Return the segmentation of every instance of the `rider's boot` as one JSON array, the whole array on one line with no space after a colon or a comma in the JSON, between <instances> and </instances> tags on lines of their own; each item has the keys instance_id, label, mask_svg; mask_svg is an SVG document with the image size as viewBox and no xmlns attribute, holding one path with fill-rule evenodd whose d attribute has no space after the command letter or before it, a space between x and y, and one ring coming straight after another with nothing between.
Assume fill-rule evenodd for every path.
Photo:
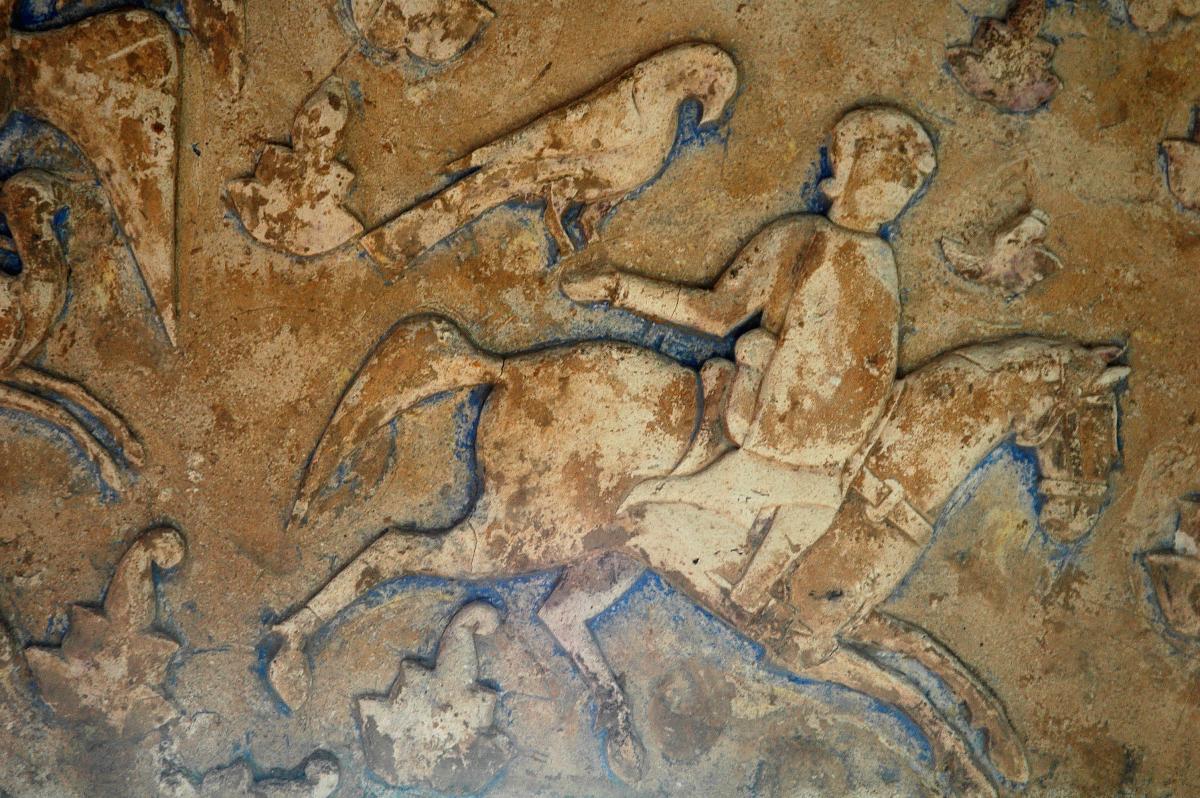
<instances>
[{"instance_id":1,"label":"rider's boot","mask_svg":"<svg viewBox=\"0 0 1200 798\"><path fill-rule=\"evenodd\" d=\"M751 614L756 614L765 607L777 582L787 573L791 565L826 532L839 509L835 506L792 505L773 510L774 517L761 544L756 551L748 567L730 593L730 600L740 608Z\"/></svg>"}]
</instances>

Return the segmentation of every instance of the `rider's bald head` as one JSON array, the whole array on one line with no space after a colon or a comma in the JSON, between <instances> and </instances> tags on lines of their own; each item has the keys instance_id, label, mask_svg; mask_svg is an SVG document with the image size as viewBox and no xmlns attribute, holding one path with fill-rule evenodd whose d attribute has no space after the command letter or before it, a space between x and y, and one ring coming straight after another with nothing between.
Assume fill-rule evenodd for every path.
<instances>
[{"instance_id":1,"label":"rider's bald head","mask_svg":"<svg viewBox=\"0 0 1200 798\"><path fill-rule=\"evenodd\" d=\"M832 202L829 218L836 223L848 228L874 233L883 224L896 218L937 167L933 142L921 124L904 112L887 107L869 107L851 111L841 118L833 130L830 153L834 175L822 184L822 189Z\"/></svg>"}]
</instances>

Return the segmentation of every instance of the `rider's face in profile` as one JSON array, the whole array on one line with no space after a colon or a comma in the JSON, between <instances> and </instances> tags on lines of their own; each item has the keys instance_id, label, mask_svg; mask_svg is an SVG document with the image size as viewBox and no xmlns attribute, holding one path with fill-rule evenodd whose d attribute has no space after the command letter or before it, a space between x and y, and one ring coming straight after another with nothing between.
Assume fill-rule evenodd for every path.
<instances>
[{"instance_id":1,"label":"rider's face in profile","mask_svg":"<svg viewBox=\"0 0 1200 798\"><path fill-rule=\"evenodd\" d=\"M845 117L834 130L830 151L833 175L820 186L831 202L830 219L841 226L860 231L874 233L884 224L896 218L921 188L936 166L932 145L924 131L914 120L895 110L855 111Z\"/></svg>"}]
</instances>

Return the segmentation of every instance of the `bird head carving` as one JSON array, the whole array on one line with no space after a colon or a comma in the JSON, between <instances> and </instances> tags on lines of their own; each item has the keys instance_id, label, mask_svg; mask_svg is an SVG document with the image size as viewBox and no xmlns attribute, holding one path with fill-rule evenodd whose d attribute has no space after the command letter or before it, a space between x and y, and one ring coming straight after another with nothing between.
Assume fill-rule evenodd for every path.
<instances>
[{"instance_id":1,"label":"bird head carving","mask_svg":"<svg viewBox=\"0 0 1200 798\"><path fill-rule=\"evenodd\" d=\"M738 70L731 56L719 47L706 43L693 42L674 46L643 62L643 79L649 79L644 89L656 84L667 96L682 100L693 99L700 103L702 110L699 125L713 124L722 118L737 89L738 83Z\"/></svg>"}]
</instances>

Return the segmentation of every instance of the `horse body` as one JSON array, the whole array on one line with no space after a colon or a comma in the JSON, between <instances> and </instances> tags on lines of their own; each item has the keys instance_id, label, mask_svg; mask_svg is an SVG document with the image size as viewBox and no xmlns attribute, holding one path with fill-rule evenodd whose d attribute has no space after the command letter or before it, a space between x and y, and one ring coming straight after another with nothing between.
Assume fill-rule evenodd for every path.
<instances>
[{"instance_id":1,"label":"horse body","mask_svg":"<svg viewBox=\"0 0 1200 798\"><path fill-rule=\"evenodd\" d=\"M630 535L627 523L618 520L618 507L634 486L645 479L670 473L691 442L701 410L697 373L653 352L624 344L590 343L508 359L482 409L479 419L476 454L484 479L479 511L487 517L473 521L480 547L471 570L473 576L507 575L565 564L594 549L615 548Z\"/></svg>"},{"instance_id":2,"label":"horse body","mask_svg":"<svg viewBox=\"0 0 1200 798\"><path fill-rule=\"evenodd\" d=\"M475 444L484 489L470 516L439 537L387 531L277 629L282 641L270 668L271 683L290 705L308 693L304 639L376 582L415 573L460 578L510 576L560 566L563 574L538 614L593 690L597 725L604 730L609 763L620 776L635 781L640 773L641 749L627 701L586 623L624 595L648 566L733 627L762 644L779 666L876 695L910 714L930 739L938 764L969 792L989 792L991 784L964 740L916 687L861 655L862 646L887 648L911 656L943 679L970 709L971 721L984 730L991 762L1006 779L1022 782L1028 774L1023 751L1000 703L955 656L917 627L890 618L877 610L916 563L932 536L932 523L956 487L991 450L1011 437L1036 446L1064 427L1062 416L1089 397L1108 396L1125 370L1107 368L1115 352L1029 338L971 347L943 356L899 381L888 410L844 476L845 497L828 530L798 557L767 611L751 618L727 600L727 588L752 555L756 531L686 503L623 509L623 501L643 481L671 474L710 418L697 373L653 352L622 344L599 342L560 347L501 360L481 353L471 361L469 342L443 321L421 323L439 325L438 335L402 334L404 357L436 371L438 351L450 351L467 384L493 386L480 414ZM1092 463L1092 480L1105 478L1115 455ZM409 407L417 397L402 376L398 390ZM322 440L313 459L337 462ZM451 370L440 369L439 389L454 383ZM338 411L330 427L354 429ZM433 348L414 353L414 342L423 340Z\"/></svg>"}]
</instances>

